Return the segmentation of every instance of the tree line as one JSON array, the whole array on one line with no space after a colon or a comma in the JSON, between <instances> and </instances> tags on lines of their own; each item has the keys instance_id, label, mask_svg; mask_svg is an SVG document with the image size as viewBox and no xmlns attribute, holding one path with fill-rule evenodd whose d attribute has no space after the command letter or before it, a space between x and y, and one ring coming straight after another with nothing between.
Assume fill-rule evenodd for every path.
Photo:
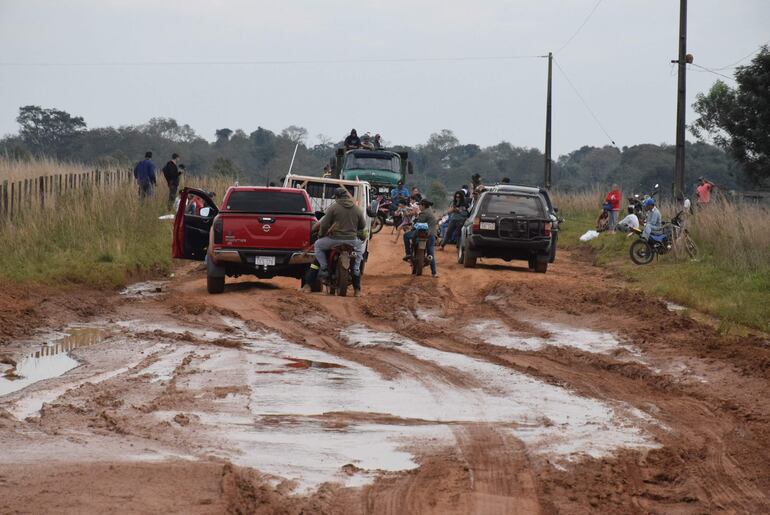
<instances>
[{"instance_id":1,"label":"tree line","mask_svg":"<svg viewBox=\"0 0 770 515\"><path fill-rule=\"evenodd\" d=\"M226 127L216 130L212 142L201 136L194 129L171 118L153 118L142 125L89 128L83 118L58 109L30 105L21 107L17 118L20 128L18 134L0 139L0 154L19 160L41 155L106 167L132 165L150 149L160 164L174 152L181 154L189 174L235 176L241 183L262 184L279 181L287 172L295 146L299 144L294 171L318 176L342 140L319 135L317 144L308 144L308 130L294 124L278 132L259 127L250 132ZM770 54L765 46L748 65L737 68L735 89L718 80L708 94L699 94L694 107L699 116L690 129L701 141L686 144L686 166L689 192L697 178L703 175L723 189L749 189L768 186L770 177ZM469 182L471 175L480 173L483 183L492 184L507 176L513 183L536 186L543 183L544 155L540 150L503 142L487 147L460 142L451 130L445 129L431 135L425 143L413 146L393 145L393 150L407 150L414 162L416 173L410 180L415 186L436 192L455 189ZM670 189L673 175L675 146L666 144L640 144L621 148L584 146L557 158L552 167L553 186L565 192L619 183L627 192L645 191L658 182L664 192Z\"/></svg>"}]
</instances>

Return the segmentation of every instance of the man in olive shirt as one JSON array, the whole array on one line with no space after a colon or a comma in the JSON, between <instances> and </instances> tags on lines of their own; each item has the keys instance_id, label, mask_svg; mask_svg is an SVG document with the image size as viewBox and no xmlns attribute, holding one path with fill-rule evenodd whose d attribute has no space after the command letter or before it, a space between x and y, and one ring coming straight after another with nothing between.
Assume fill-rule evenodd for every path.
<instances>
[{"instance_id":1,"label":"man in olive shirt","mask_svg":"<svg viewBox=\"0 0 770 515\"><path fill-rule=\"evenodd\" d=\"M315 257L318 264L318 270L312 264L303 290L309 292L310 286L318 276L325 277L329 275L326 252L338 245L349 244L355 251L351 276L355 296L360 296L361 290L360 266L364 250L364 244L367 237L365 220L363 212L355 203L349 192L344 187L340 187L335 190L335 202L328 208L318 224L319 238L314 245Z\"/></svg>"},{"instance_id":2,"label":"man in olive shirt","mask_svg":"<svg viewBox=\"0 0 770 515\"><path fill-rule=\"evenodd\" d=\"M414 220L414 223L427 223L429 227L429 234L427 242L426 253L430 258L431 273L434 278L438 278L435 255L435 243L437 223L436 217L431 207L433 203L427 199L422 199L419 204L420 208L420 212ZM404 261L410 262L412 258L411 248L412 249L412 240L416 237L416 231L414 229L404 234L403 238L405 251Z\"/></svg>"}]
</instances>

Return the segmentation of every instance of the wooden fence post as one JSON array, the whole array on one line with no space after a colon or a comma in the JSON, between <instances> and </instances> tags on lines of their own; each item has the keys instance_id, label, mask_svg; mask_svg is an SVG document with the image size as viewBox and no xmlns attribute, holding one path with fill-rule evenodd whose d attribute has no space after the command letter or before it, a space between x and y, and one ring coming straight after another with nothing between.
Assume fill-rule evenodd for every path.
<instances>
[{"instance_id":1,"label":"wooden fence post","mask_svg":"<svg viewBox=\"0 0 770 515\"><path fill-rule=\"evenodd\" d=\"M7 218L8 214L8 181L4 180L2 184L2 211L5 218Z\"/></svg>"},{"instance_id":2,"label":"wooden fence post","mask_svg":"<svg viewBox=\"0 0 770 515\"><path fill-rule=\"evenodd\" d=\"M10 197L9 214L9 218L12 217L13 213L14 200L15 192L15 183L11 181Z\"/></svg>"},{"instance_id":3,"label":"wooden fence post","mask_svg":"<svg viewBox=\"0 0 770 515\"><path fill-rule=\"evenodd\" d=\"M39 192L39 200L41 208L45 208L45 192L46 178L47 177L43 176L39 178L38 190Z\"/></svg>"}]
</instances>

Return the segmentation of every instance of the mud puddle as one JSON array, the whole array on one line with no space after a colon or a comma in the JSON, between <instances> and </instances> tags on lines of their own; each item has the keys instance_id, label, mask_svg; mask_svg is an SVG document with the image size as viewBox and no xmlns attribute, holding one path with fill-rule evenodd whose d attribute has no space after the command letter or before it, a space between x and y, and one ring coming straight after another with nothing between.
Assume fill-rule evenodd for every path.
<instances>
[{"instance_id":1,"label":"mud puddle","mask_svg":"<svg viewBox=\"0 0 770 515\"><path fill-rule=\"evenodd\" d=\"M470 331L486 343L490 345L525 351L536 351L541 350L549 346L574 348L584 352L604 354L611 354L620 352L636 357L641 357L641 351L634 346L621 342L614 334L582 328L577 328L550 322L535 322L535 327L548 333L548 337L530 336L510 330L505 324L498 320L483 320L470 326Z\"/></svg>"},{"instance_id":2,"label":"mud puddle","mask_svg":"<svg viewBox=\"0 0 770 515\"><path fill-rule=\"evenodd\" d=\"M158 297L164 294L169 281L145 281L129 285L118 293L123 297L135 299L148 298L153 298Z\"/></svg>"},{"instance_id":3,"label":"mud puddle","mask_svg":"<svg viewBox=\"0 0 770 515\"><path fill-rule=\"evenodd\" d=\"M376 332L360 325L350 327L340 334L353 346L393 348L417 358L461 373L478 386L460 389L434 382L432 390L433 409L422 410L423 418L430 418L439 412L445 416L460 415L459 420L507 423L512 426L511 433L523 441L532 450L557 461L576 459L584 455L595 457L605 456L620 448L649 448L658 446L644 427L656 423L652 417L631 406L616 402L607 402L580 396L565 388L555 386L507 368L462 354L443 351L424 346L394 333Z\"/></svg>"},{"instance_id":4,"label":"mud puddle","mask_svg":"<svg viewBox=\"0 0 770 515\"><path fill-rule=\"evenodd\" d=\"M107 336L107 332L100 328L88 327L71 327L63 333L54 333L50 342L43 345L33 352L18 360L17 364L8 366L0 378L0 397L20 390L40 381L58 377L75 368L81 364L71 354L72 350L91 346L102 342Z\"/></svg>"}]
</instances>

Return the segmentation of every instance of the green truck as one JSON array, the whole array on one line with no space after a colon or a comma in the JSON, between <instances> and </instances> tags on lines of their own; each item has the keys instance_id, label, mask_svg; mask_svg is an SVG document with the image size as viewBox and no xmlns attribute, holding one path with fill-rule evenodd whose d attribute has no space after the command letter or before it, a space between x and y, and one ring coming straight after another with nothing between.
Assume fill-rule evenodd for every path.
<instances>
[{"instance_id":1,"label":"green truck","mask_svg":"<svg viewBox=\"0 0 770 515\"><path fill-rule=\"evenodd\" d=\"M346 180L359 180L368 182L376 193L387 195L397 184L400 179L406 183L406 174L413 174L413 163L409 161L407 152L401 151L358 149L346 150L342 148L337 148L335 156L330 159L330 165L335 178Z\"/></svg>"}]
</instances>

